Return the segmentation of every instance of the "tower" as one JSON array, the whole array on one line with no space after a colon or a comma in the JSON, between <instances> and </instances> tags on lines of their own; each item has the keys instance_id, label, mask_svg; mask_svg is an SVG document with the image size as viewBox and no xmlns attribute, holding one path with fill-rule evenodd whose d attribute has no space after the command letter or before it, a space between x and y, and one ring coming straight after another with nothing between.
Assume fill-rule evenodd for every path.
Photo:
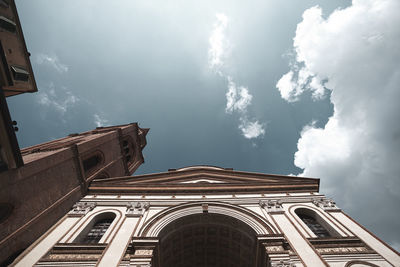
<instances>
[{"instance_id":1,"label":"tower","mask_svg":"<svg viewBox=\"0 0 400 267\"><path fill-rule=\"evenodd\" d=\"M5 1L0 1L0 172L10 169L17 168L23 165L22 159L15 133L16 127L16 122L12 120L7 106L6 97L26 93L36 92L37 88L29 57L31 56L27 49L14 0L9 0Z\"/></svg>"},{"instance_id":2,"label":"tower","mask_svg":"<svg viewBox=\"0 0 400 267\"><path fill-rule=\"evenodd\" d=\"M89 184L95 179L102 179L110 177L131 175L144 161L142 150L146 144L146 135L149 129L141 129L136 122L130 124L108 127L100 127L94 130L78 134L72 134L67 137L26 148L21 150L24 166L8 170L0 173L0 209L1 213L0 230L0 263L17 255L28 246L50 227L72 207L74 203L86 195Z\"/></svg>"},{"instance_id":3,"label":"tower","mask_svg":"<svg viewBox=\"0 0 400 267\"><path fill-rule=\"evenodd\" d=\"M319 179L297 177L238 171L211 166L194 166L178 169L172 169L167 172L127 177L117 177L94 180L88 188L88 193L56 224L15 260L13 266L129 266L164 267L209 266L254 267L349 266L400 266L400 254L394 250L348 216L331 200L319 193Z\"/></svg>"}]
</instances>

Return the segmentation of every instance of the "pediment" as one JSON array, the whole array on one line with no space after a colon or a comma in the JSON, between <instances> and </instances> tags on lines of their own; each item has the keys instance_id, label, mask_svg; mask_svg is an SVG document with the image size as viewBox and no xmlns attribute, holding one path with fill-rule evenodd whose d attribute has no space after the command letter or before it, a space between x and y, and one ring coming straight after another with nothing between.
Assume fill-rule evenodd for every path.
<instances>
[{"instance_id":1,"label":"pediment","mask_svg":"<svg viewBox=\"0 0 400 267\"><path fill-rule=\"evenodd\" d=\"M307 178L302 178L291 176L274 175L268 174L245 172L221 169L202 168L202 167L171 171L162 173L150 174L135 176L110 178L99 180L94 180L90 185L89 190L121 190L125 192L139 191L148 192L174 192L178 193L182 192L250 192L270 190L278 192L310 191L317 192L319 188L319 179Z\"/></svg>"}]
</instances>

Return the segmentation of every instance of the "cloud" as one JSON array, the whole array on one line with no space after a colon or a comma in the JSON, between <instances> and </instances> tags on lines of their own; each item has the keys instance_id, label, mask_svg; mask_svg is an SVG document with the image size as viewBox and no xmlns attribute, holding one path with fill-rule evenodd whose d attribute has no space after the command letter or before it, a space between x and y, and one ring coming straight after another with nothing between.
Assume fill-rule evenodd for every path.
<instances>
[{"instance_id":1,"label":"cloud","mask_svg":"<svg viewBox=\"0 0 400 267\"><path fill-rule=\"evenodd\" d=\"M227 52L229 48L229 42L225 35L225 31L228 24L228 18L225 14L219 13L216 16L216 21L214 25L214 28L210 36L209 41L209 49L208 53L209 59L209 67L214 70L221 74L220 70L223 65L223 59L227 56Z\"/></svg>"},{"instance_id":2,"label":"cloud","mask_svg":"<svg viewBox=\"0 0 400 267\"><path fill-rule=\"evenodd\" d=\"M42 88L37 95L37 101L39 104L50 108L54 111L61 113L62 116L67 112L69 108L75 105L80 99L74 95L71 91L64 87L61 88L56 92L54 83L51 82L47 88Z\"/></svg>"},{"instance_id":3,"label":"cloud","mask_svg":"<svg viewBox=\"0 0 400 267\"><path fill-rule=\"evenodd\" d=\"M248 139L256 138L260 136L263 136L265 133L264 125L260 123L256 120L257 121L250 121L246 118L248 117L241 117L240 120L239 128L242 132L243 136Z\"/></svg>"},{"instance_id":4,"label":"cloud","mask_svg":"<svg viewBox=\"0 0 400 267\"><path fill-rule=\"evenodd\" d=\"M51 56L46 54L41 53L37 55L36 60L37 64L42 65L40 64L45 64L50 66L60 73L64 73L68 71L68 66L64 64L61 63L56 55Z\"/></svg>"},{"instance_id":5,"label":"cloud","mask_svg":"<svg viewBox=\"0 0 400 267\"><path fill-rule=\"evenodd\" d=\"M354 217L393 244L399 244L400 240L398 206L400 202L400 166L398 162L400 155L400 106L397 102L400 98L400 51L398 47L400 40L400 18L397 11L400 10L400 2L395 0L358 1L354 0L352 6L341 10L336 10L325 19L322 16L322 10L318 6L310 8L303 13L303 21L298 24L294 41L296 60L289 72L282 76L277 85L282 97L288 101L297 101L300 94L306 91L311 92L314 98L318 99L330 94L330 100L334 107L334 113L323 128L318 128L312 123L304 127L297 145L294 162L303 172L299 176L320 177L324 192L334 197L339 204Z\"/></svg>"},{"instance_id":6,"label":"cloud","mask_svg":"<svg viewBox=\"0 0 400 267\"><path fill-rule=\"evenodd\" d=\"M247 109L247 108L251 103L252 97L253 96L249 94L248 88L242 86L238 87L237 87L235 83L233 82L231 77L228 77L228 91L226 94L227 103L226 106L226 111L227 113L231 113L235 111L237 111L240 113L245 113Z\"/></svg>"},{"instance_id":7,"label":"cloud","mask_svg":"<svg viewBox=\"0 0 400 267\"><path fill-rule=\"evenodd\" d=\"M96 127L100 127L104 126L109 123L109 121L103 118L98 114L94 114L94 122L96 126Z\"/></svg>"},{"instance_id":8,"label":"cloud","mask_svg":"<svg viewBox=\"0 0 400 267\"><path fill-rule=\"evenodd\" d=\"M209 60L209 68L216 72L219 75L227 80L228 86L228 90L226 93L226 105L225 112L229 114L236 113L239 115L239 128L246 139L251 139L259 137L265 134L264 124L259 123L256 119L248 119L248 108L250 105L253 97L250 93L248 87L241 86L237 86L232 77L223 70L224 66L224 61L229 55L231 46L228 38L226 37L225 32L228 25L228 18L225 14L219 13L216 16L216 22L214 23L214 27L209 39L209 48L208 52Z\"/></svg>"}]
</instances>

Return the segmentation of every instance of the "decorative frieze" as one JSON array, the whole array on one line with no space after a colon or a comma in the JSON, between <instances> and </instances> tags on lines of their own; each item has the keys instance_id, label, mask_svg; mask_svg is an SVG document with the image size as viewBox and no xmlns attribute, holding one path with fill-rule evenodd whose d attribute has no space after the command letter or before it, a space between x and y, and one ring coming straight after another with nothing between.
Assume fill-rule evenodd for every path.
<instances>
[{"instance_id":1,"label":"decorative frieze","mask_svg":"<svg viewBox=\"0 0 400 267\"><path fill-rule=\"evenodd\" d=\"M337 238L323 239L313 238L309 239L310 242L314 247L320 254L358 254L375 253L371 248L366 245L363 241L355 237L349 237L345 238Z\"/></svg>"},{"instance_id":2,"label":"decorative frieze","mask_svg":"<svg viewBox=\"0 0 400 267\"><path fill-rule=\"evenodd\" d=\"M150 205L149 206L149 202L132 202L128 203L126 211L126 216L131 217L139 217L143 215L145 211L147 211Z\"/></svg>"},{"instance_id":3,"label":"decorative frieze","mask_svg":"<svg viewBox=\"0 0 400 267\"><path fill-rule=\"evenodd\" d=\"M74 217L78 217L86 215L87 213L91 211L95 208L97 204L94 202L77 202L73 207L71 211L67 214L70 216Z\"/></svg>"},{"instance_id":4,"label":"decorative frieze","mask_svg":"<svg viewBox=\"0 0 400 267\"><path fill-rule=\"evenodd\" d=\"M280 200L260 200L259 203L261 207L265 209L269 212L277 212L279 213L284 212L282 205L282 201Z\"/></svg>"},{"instance_id":5,"label":"decorative frieze","mask_svg":"<svg viewBox=\"0 0 400 267\"><path fill-rule=\"evenodd\" d=\"M290 260L281 260L278 262L271 262L271 267L295 267L296 265Z\"/></svg>"},{"instance_id":6,"label":"decorative frieze","mask_svg":"<svg viewBox=\"0 0 400 267\"><path fill-rule=\"evenodd\" d=\"M331 199L325 198L314 198L313 200L312 198L312 203L318 207L322 208L325 211L340 211L340 208L337 207L335 202Z\"/></svg>"}]
</instances>

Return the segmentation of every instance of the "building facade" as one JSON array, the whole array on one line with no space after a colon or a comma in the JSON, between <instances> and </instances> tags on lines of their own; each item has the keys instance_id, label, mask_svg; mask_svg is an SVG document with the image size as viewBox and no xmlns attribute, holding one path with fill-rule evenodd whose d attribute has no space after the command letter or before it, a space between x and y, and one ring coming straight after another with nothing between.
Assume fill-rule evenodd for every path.
<instances>
[{"instance_id":1,"label":"building facade","mask_svg":"<svg viewBox=\"0 0 400 267\"><path fill-rule=\"evenodd\" d=\"M356 222L319 191L319 179L303 178L237 171L211 166L195 166L178 169L172 169L167 172L154 174L108 178L103 177L95 178L90 184L86 195L74 205L72 209L14 261L13 266L131 266L140 267L237 266L243 267L276 266L400 266L400 256L397 252Z\"/></svg>"},{"instance_id":2,"label":"building facade","mask_svg":"<svg viewBox=\"0 0 400 267\"><path fill-rule=\"evenodd\" d=\"M132 175L137 168L144 162L142 151L146 144L146 135L149 129L141 129L137 123L108 127L100 127L94 130L78 134L71 134L67 137L26 148L21 150L24 165L20 167L0 172L0 265L8 263L31 244L68 212L75 203L87 194L89 184L95 179Z\"/></svg>"}]
</instances>

